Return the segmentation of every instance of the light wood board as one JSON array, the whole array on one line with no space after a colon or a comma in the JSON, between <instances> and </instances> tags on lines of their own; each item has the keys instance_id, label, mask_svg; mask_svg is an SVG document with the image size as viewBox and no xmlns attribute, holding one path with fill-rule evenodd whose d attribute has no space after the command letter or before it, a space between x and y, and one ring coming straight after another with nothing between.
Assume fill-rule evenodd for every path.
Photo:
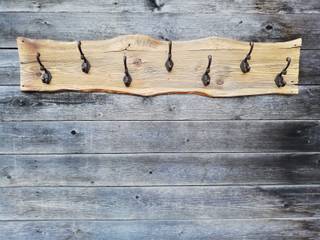
<instances>
[{"instance_id":1,"label":"light wood board","mask_svg":"<svg viewBox=\"0 0 320 240\"><path fill-rule=\"evenodd\" d=\"M82 41L82 50L92 66L88 75L81 71L81 63L80 54L77 47L77 42L61 42L49 40L35 40L19 37L17 41L21 67L21 91L51 91L72 90L90 92L100 92L123 93L146 96L174 93L191 93L215 97L225 97L267 94L298 94L298 81L301 38L289 42L275 43L256 43L252 53L252 58L249 62L252 70L244 75L238 66L249 50L249 43L219 38L209 38L190 41L174 41L172 50L174 65L172 72L168 73L164 65L168 55L168 42L157 40L147 36L139 35L128 35L102 41ZM41 82L40 75L40 68L35 58L38 51L41 55L41 59L44 65L52 73L52 80L49 85ZM285 66L287 57L291 57L292 61L287 73L284 77L287 83L285 87L279 88L275 85L274 80L276 76ZM211 83L208 87L203 86L201 78L208 64L208 55L213 55L213 64L211 68ZM128 68L133 81L130 87L125 87L122 80L124 73L123 58L125 54L128 58Z\"/></svg>"}]
</instances>

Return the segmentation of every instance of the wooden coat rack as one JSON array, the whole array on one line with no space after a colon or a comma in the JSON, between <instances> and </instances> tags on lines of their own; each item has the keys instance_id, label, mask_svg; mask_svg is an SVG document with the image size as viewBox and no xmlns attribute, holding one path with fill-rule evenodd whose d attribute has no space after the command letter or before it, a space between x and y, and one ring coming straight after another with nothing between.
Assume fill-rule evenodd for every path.
<instances>
[{"instance_id":1,"label":"wooden coat rack","mask_svg":"<svg viewBox=\"0 0 320 240\"><path fill-rule=\"evenodd\" d=\"M184 93L204 95L214 97L225 97L266 94L298 94L298 80L301 39L278 43L251 43L219 38L209 38L190 41L182 41L172 42L157 40L147 36L139 35L127 35L108 40L98 41L66 42L47 40L35 40L21 37L17 39L21 69L21 91L43 91L50 92L68 90L91 92L101 92L122 93L146 96L174 93Z\"/></svg>"}]
</instances>

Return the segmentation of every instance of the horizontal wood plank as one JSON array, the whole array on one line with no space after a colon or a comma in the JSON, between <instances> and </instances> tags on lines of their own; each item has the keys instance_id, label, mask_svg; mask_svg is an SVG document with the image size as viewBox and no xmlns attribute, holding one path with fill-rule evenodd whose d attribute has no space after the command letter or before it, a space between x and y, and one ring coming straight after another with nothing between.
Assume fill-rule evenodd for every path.
<instances>
[{"instance_id":1,"label":"horizontal wood plank","mask_svg":"<svg viewBox=\"0 0 320 240\"><path fill-rule=\"evenodd\" d=\"M292 96L282 96L276 95L229 98L208 98L199 96L185 95L168 95L146 98L133 96L99 93L79 93L75 92L45 93L24 93L20 91L19 87L14 86L4 87L0 87L0 121L21 121L68 120L89 120L87 121L114 120L236 120L291 119L320 119L320 86L299 86L299 94Z\"/></svg>"},{"instance_id":2,"label":"horizontal wood plank","mask_svg":"<svg viewBox=\"0 0 320 240\"><path fill-rule=\"evenodd\" d=\"M97 92L120 93L143 96L150 96L172 94L196 94L211 97L228 97L271 94L287 95L298 94L299 70L301 38L289 42L271 43L255 43L250 62L251 68L250 73L243 74L239 66L248 52L249 43L213 37L188 41L173 41L173 56L174 67L169 73L164 64L168 57L168 41L161 41L145 35L126 35L102 41L82 41L81 45L91 66L90 71L85 74L81 71L81 64L77 42L56 41L48 40L38 40L21 37L17 39L20 63L20 76L21 82L20 87L22 91L35 91L54 92L64 90L71 90L87 92ZM43 84L39 64L36 59L41 52L41 59L50 75L50 84ZM275 78L287 63L289 67L285 78L285 86L279 87L275 84ZM124 58L128 68L126 77L130 77L129 85L123 83L124 73ZM206 74L210 80L206 84L202 79L207 67L211 72Z\"/></svg>"},{"instance_id":3,"label":"horizontal wood plank","mask_svg":"<svg viewBox=\"0 0 320 240\"><path fill-rule=\"evenodd\" d=\"M149 220L156 219L160 220L217 219L235 219L278 218L300 218L307 217L320 218L320 185L288 186L281 186L261 186L253 187L237 186L203 187L117 187L89 187L64 187L54 188L50 187L28 188L0 188L0 220L40 220L53 219L57 220L68 219L91 219L99 220L116 219L121 220L140 219Z\"/></svg>"},{"instance_id":4,"label":"horizontal wood plank","mask_svg":"<svg viewBox=\"0 0 320 240\"><path fill-rule=\"evenodd\" d=\"M13 0L9 1L5 0L0 0L0 11L5 12L117 12L115 13L124 12L144 13L151 11L161 13L215 13L219 12L230 13L277 13L282 14L305 13L319 13L320 3L316 0L309 0L307 4L302 0L279 1L277 0L262 1L248 0L239 0L235 1L229 0L217 0L213 1L201 0L192 0L184 1L182 5L178 0L173 1L167 0L158 0L154 1L150 0L145 1L137 0L100 1L98 0L52 0L48 1L34 0L23 0L25 1Z\"/></svg>"},{"instance_id":5,"label":"horizontal wood plank","mask_svg":"<svg viewBox=\"0 0 320 240\"><path fill-rule=\"evenodd\" d=\"M21 36L32 38L39 38L59 40L100 40L128 34L142 34L151 36L158 39L186 40L197 39L212 36L216 36L230 38L237 40L254 41L258 42L273 41L286 41L302 37L303 41L302 49L320 49L319 34L320 30L319 14L293 14L287 15L265 14L245 14L241 13L227 14L223 13L211 14L175 14L171 13L165 14L158 14L148 13L144 14L136 13L0 13L1 30L0 35L0 47L16 47L16 37Z\"/></svg>"},{"instance_id":6,"label":"horizontal wood plank","mask_svg":"<svg viewBox=\"0 0 320 240\"><path fill-rule=\"evenodd\" d=\"M178 239L193 240L210 240L214 239L227 240L241 239L252 240L277 240L281 239L300 240L318 240L320 237L320 219L276 220L255 219L256 220L204 220L182 221L89 221L11 221L0 224L0 238L8 240L15 240L38 239L48 240L67 239L95 239L100 240L104 239L131 240L148 240L152 239L163 240L174 240Z\"/></svg>"},{"instance_id":7,"label":"horizontal wood plank","mask_svg":"<svg viewBox=\"0 0 320 240\"><path fill-rule=\"evenodd\" d=\"M4 154L33 153L125 153L168 152L277 152L318 151L320 146L320 121L185 121L181 122L171 121L151 121L147 122L139 121L118 121L74 122L70 121L66 122L45 121L41 122L0 122L0 138L2 142L0 146L0 153Z\"/></svg>"},{"instance_id":8,"label":"horizontal wood plank","mask_svg":"<svg viewBox=\"0 0 320 240\"><path fill-rule=\"evenodd\" d=\"M301 50L300 62L299 85L308 84L320 84L320 50ZM20 85L20 78L19 59L17 50L13 49L7 50L3 48L0 52L0 85Z\"/></svg>"},{"instance_id":9,"label":"horizontal wood plank","mask_svg":"<svg viewBox=\"0 0 320 240\"><path fill-rule=\"evenodd\" d=\"M290 154L250 154L246 153L240 154L192 154L139 154L81 155L0 155L0 187L39 186L143 186L176 185L223 185L266 184L320 184L320 153Z\"/></svg>"}]
</instances>

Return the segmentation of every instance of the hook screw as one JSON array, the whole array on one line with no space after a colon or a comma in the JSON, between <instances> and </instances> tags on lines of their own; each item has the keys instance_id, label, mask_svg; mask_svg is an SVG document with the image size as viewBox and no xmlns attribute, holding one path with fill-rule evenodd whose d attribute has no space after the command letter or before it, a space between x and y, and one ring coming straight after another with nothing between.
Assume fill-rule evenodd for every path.
<instances>
[{"instance_id":1,"label":"hook screw","mask_svg":"<svg viewBox=\"0 0 320 240\"><path fill-rule=\"evenodd\" d=\"M123 59L124 63L125 75L123 78L123 81L126 87L129 87L131 85L132 79L131 75L129 73L127 65L127 58L125 55Z\"/></svg>"},{"instance_id":2,"label":"hook screw","mask_svg":"<svg viewBox=\"0 0 320 240\"><path fill-rule=\"evenodd\" d=\"M86 73L87 74L89 73L91 66L89 62L85 56L81 48L81 41L78 41L78 48L81 56L81 60L83 60L83 62L81 66L82 72Z\"/></svg>"},{"instance_id":3,"label":"hook screw","mask_svg":"<svg viewBox=\"0 0 320 240\"><path fill-rule=\"evenodd\" d=\"M40 53L37 53L37 61L39 64L40 65L41 77L42 82L46 84L50 84L51 78L52 80L52 76L51 74L45 67L42 63L40 59Z\"/></svg>"},{"instance_id":4,"label":"hook screw","mask_svg":"<svg viewBox=\"0 0 320 240\"><path fill-rule=\"evenodd\" d=\"M168 72L171 72L173 68L174 64L174 62L172 60L172 41L169 41L169 49L167 61L166 60L165 66Z\"/></svg>"},{"instance_id":5,"label":"hook screw","mask_svg":"<svg viewBox=\"0 0 320 240\"><path fill-rule=\"evenodd\" d=\"M291 58L289 57L286 58L287 63L286 67L278 74L277 75L275 79L275 82L278 88L283 87L286 85L286 81L284 80L283 75L286 75L287 74L287 70L289 67L291 63Z\"/></svg>"},{"instance_id":6,"label":"hook screw","mask_svg":"<svg viewBox=\"0 0 320 240\"><path fill-rule=\"evenodd\" d=\"M210 74L209 76L212 61L212 57L210 54L208 57L208 65L204 74L203 75L201 80L202 80L204 86L208 86L210 83L210 79L211 81Z\"/></svg>"},{"instance_id":7,"label":"hook screw","mask_svg":"<svg viewBox=\"0 0 320 240\"><path fill-rule=\"evenodd\" d=\"M255 43L251 42L248 44L250 45L250 49L248 53L245 58L241 61L240 66L240 68L243 73L247 73L249 72L251 68L249 64L248 60L251 60L251 54L253 50L254 44Z\"/></svg>"}]
</instances>

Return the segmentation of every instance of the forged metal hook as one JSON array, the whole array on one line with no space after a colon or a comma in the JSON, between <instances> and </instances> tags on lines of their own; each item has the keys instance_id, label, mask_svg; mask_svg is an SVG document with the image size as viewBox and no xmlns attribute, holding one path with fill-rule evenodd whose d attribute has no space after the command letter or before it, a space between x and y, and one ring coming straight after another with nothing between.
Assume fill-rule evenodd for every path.
<instances>
[{"instance_id":1,"label":"forged metal hook","mask_svg":"<svg viewBox=\"0 0 320 240\"><path fill-rule=\"evenodd\" d=\"M204 74L203 75L201 80L202 80L204 86L208 86L210 83L210 79L211 81L210 74L209 76L212 61L212 57L210 54L208 57L208 65Z\"/></svg>"},{"instance_id":2,"label":"forged metal hook","mask_svg":"<svg viewBox=\"0 0 320 240\"><path fill-rule=\"evenodd\" d=\"M51 74L45 67L42 63L40 59L40 53L37 53L37 61L39 64L40 65L41 77L42 82L46 84L49 84L52 78L52 75Z\"/></svg>"},{"instance_id":3,"label":"forged metal hook","mask_svg":"<svg viewBox=\"0 0 320 240\"><path fill-rule=\"evenodd\" d=\"M171 72L173 68L174 64L172 60L172 41L169 41L169 49L167 61L166 60L165 66L168 72Z\"/></svg>"},{"instance_id":4,"label":"forged metal hook","mask_svg":"<svg viewBox=\"0 0 320 240\"><path fill-rule=\"evenodd\" d=\"M126 87L129 87L131 85L132 79L131 75L129 73L127 65L127 58L125 55L123 59L124 63L125 75L123 78L123 81Z\"/></svg>"},{"instance_id":5,"label":"forged metal hook","mask_svg":"<svg viewBox=\"0 0 320 240\"><path fill-rule=\"evenodd\" d=\"M283 75L286 75L287 74L287 70L291 63L291 58L289 57L286 58L287 63L286 67L278 74L277 75L274 81L275 81L276 84L278 88L283 87L286 85L286 81L284 80Z\"/></svg>"},{"instance_id":6,"label":"forged metal hook","mask_svg":"<svg viewBox=\"0 0 320 240\"><path fill-rule=\"evenodd\" d=\"M78 48L81 56L81 60L83 60L83 62L81 66L82 72L83 72L87 74L88 74L91 66L89 62L86 57L85 57L83 52L81 48L81 41L78 41Z\"/></svg>"},{"instance_id":7,"label":"forged metal hook","mask_svg":"<svg viewBox=\"0 0 320 240\"><path fill-rule=\"evenodd\" d=\"M251 59L251 54L253 50L254 44L255 43L251 42L248 44L250 45L250 49L248 53L245 58L241 61L240 66L240 68L243 73L247 73L249 72L251 68L248 61L249 60Z\"/></svg>"}]
</instances>

